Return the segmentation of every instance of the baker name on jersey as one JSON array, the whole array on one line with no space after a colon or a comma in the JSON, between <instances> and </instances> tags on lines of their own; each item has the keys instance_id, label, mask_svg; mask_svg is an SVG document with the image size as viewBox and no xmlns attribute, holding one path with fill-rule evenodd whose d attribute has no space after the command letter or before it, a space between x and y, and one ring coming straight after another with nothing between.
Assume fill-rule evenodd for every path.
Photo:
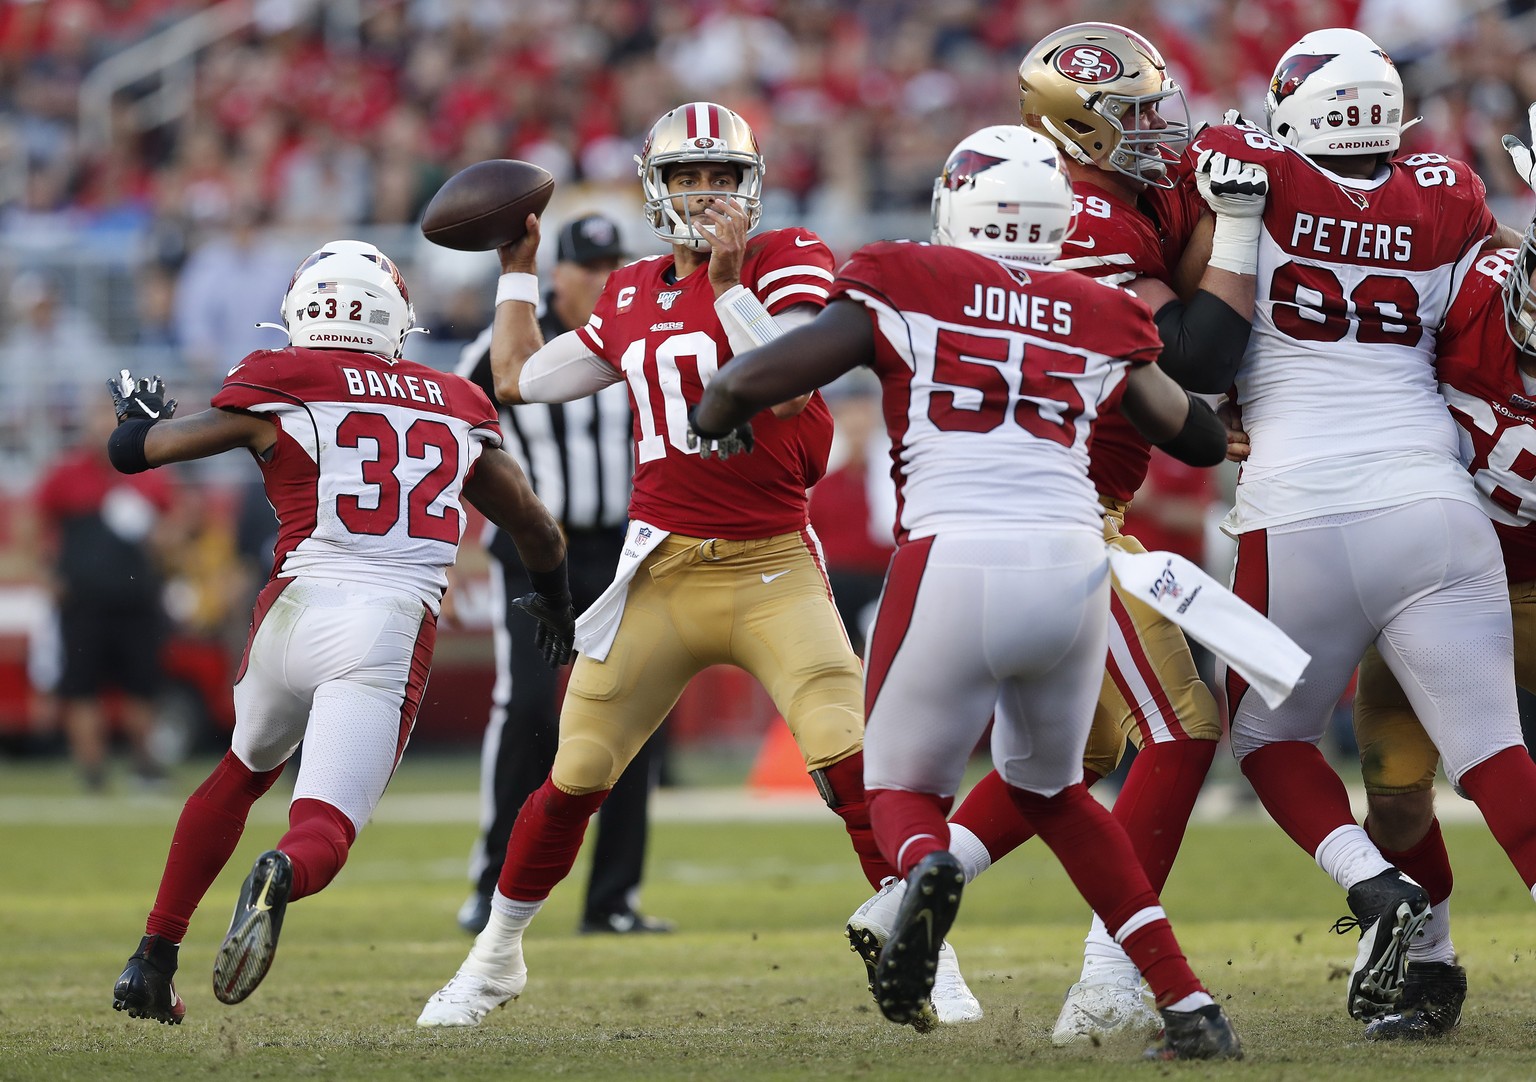
<instances>
[{"instance_id":1,"label":"baker name on jersey","mask_svg":"<svg viewBox=\"0 0 1536 1082\"><path fill-rule=\"evenodd\" d=\"M444 406L445 402L441 386L435 381L408 374L380 373L370 369L363 370L342 366L341 370L346 381L348 393L354 396L396 398Z\"/></svg>"},{"instance_id":2,"label":"baker name on jersey","mask_svg":"<svg viewBox=\"0 0 1536 1082\"><path fill-rule=\"evenodd\" d=\"M1289 248L1294 252L1306 250L1316 254L1386 262L1392 261L1409 262L1412 258L1413 230L1412 225L1357 221L1297 212L1294 219Z\"/></svg>"},{"instance_id":3,"label":"baker name on jersey","mask_svg":"<svg viewBox=\"0 0 1536 1082\"><path fill-rule=\"evenodd\" d=\"M964 315L974 318L984 318L993 322L1006 322L1029 330L1067 334L1072 330L1072 304L1068 301L1056 300L995 286L985 286L977 282L972 302L962 310Z\"/></svg>"}]
</instances>

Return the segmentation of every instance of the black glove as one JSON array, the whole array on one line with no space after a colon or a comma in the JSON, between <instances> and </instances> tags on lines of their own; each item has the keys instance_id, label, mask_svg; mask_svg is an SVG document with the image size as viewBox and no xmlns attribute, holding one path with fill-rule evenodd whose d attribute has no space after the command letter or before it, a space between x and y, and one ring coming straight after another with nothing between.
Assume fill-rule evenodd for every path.
<instances>
[{"instance_id":1,"label":"black glove","mask_svg":"<svg viewBox=\"0 0 1536 1082\"><path fill-rule=\"evenodd\" d=\"M113 400L116 416L119 424L132 420L146 420L152 422L170 418L174 413L177 403L175 399L165 400L165 386L159 377L155 376L135 382L129 371L124 369L117 378L106 381Z\"/></svg>"},{"instance_id":2,"label":"black glove","mask_svg":"<svg viewBox=\"0 0 1536 1082\"><path fill-rule=\"evenodd\" d=\"M536 620L535 644L551 667L558 668L574 658L575 615L571 596L567 594L554 596L538 593L532 593L515 599L511 605L529 615Z\"/></svg>"},{"instance_id":3,"label":"black glove","mask_svg":"<svg viewBox=\"0 0 1536 1082\"><path fill-rule=\"evenodd\" d=\"M755 446L755 438L749 421L724 434L707 433L696 425L695 417L698 405L689 408L687 444L690 450L697 452L702 460L713 456L723 460L740 453L751 453Z\"/></svg>"}]
</instances>

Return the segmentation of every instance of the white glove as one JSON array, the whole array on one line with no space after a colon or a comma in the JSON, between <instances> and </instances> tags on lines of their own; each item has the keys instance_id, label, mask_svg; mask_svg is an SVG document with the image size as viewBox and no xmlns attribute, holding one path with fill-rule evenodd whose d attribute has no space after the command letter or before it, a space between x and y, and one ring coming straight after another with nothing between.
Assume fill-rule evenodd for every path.
<instances>
[{"instance_id":1,"label":"white glove","mask_svg":"<svg viewBox=\"0 0 1536 1082\"><path fill-rule=\"evenodd\" d=\"M1207 149L1197 159L1195 177L1198 191L1216 216L1209 265L1242 276L1256 273L1258 244L1269 187L1267 172L1262 165L1231 158L1224 153Z\"/></svg>"},{"instance_id":2,"label":"white glove","mask_svg":"<svg viewBox=\"0 0 1536 1082\"><path fill-rule=\"evenodd\" d=\"M1501 141L1510 156L1516 172L1526 184L1536 191L1536 155L1531 147L1512 134L1506 134ZM1528 118L1534 137L1536 137L1536 102L1529 107Z\"/></svg>"}]
</instances>

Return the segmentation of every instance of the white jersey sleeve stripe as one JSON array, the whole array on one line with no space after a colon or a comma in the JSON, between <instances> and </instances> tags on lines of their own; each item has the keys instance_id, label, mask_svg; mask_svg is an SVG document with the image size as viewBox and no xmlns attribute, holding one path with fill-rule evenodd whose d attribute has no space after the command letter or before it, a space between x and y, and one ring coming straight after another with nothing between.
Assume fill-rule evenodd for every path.
<instances>
[{"instance_id":1,"label":"white jersey sleeve stripe","mask_svg":"<svg viewBox=\"0 0 1536 1082\"><path fill-rule=\"evenodd\" d=\"M829 282L834 280L834 274L823 268L810 265L795 265L774 270L757 278L757 284L760 289L774 282L787 277L796 276L821 278Z\"/></svg>"},{"instance_id":2,"label":"white jersey sleeve stripe","mask_svg":"<svg viewBox=\"0 0 1536 1082\"><path fill-rule=\"evenodd\" d=\"M763 299L764 306L769 307L786 297L797 295L818 298L824 300L829 297L829 290L824 288L803 283L796 283L771 293Z\"/></svg>"}]
</instances>

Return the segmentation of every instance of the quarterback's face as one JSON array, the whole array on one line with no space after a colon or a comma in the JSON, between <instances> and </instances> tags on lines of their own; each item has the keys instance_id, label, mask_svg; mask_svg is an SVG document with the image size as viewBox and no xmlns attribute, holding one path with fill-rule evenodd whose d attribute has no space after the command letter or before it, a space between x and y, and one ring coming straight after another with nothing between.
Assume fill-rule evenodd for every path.
<instances>
[{"instance_id":1,"label":"quarterback's face","mask_svg":"<svg viewBox=\"0 0 1536 1082\"><path fill-rule=\"evenodd\" d=\"M736 167L728 163L681 163L670 168L666 176L667 190L674 195L674 204L679 214L687 213L690 217L702 214L709 204L709 196L705 193L738 191L739 179Z\"/></svg>"}]
</instances>

